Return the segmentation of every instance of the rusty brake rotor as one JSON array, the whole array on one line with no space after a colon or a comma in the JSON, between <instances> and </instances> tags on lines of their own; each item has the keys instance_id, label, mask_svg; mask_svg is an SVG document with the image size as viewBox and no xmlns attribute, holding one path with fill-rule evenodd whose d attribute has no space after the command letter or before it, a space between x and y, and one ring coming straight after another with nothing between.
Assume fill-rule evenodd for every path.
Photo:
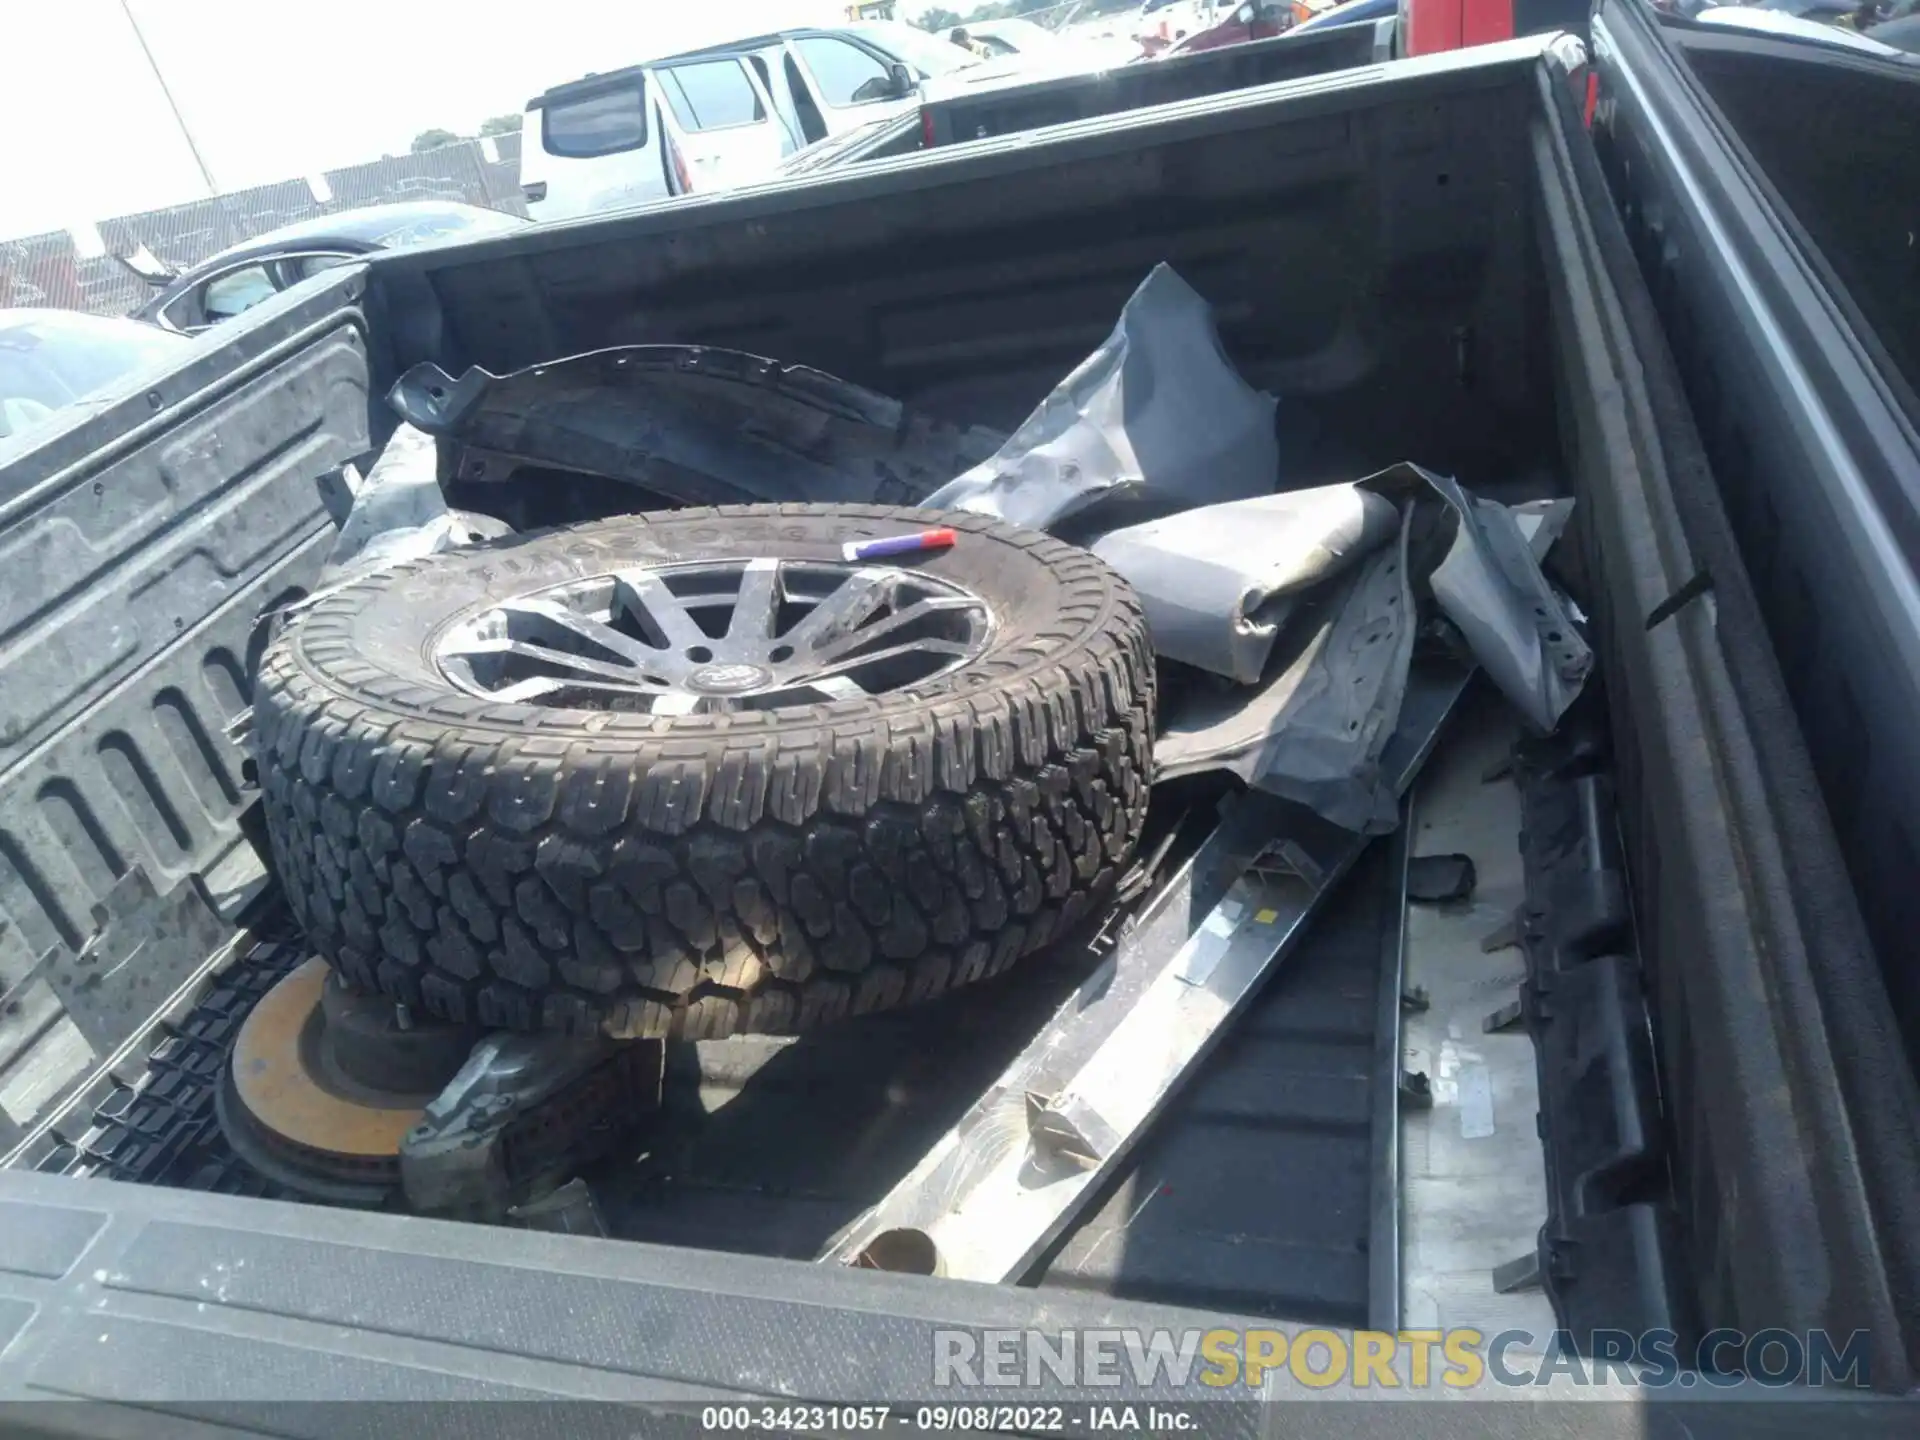
<instances>
[{"instance_id":1,"label":"rusty brake rotor","mask_svg":"<svg viewBox=\"0 0 1920 1440\"><path fill-rule=\"evenodd\" d=\"M259 1001L240 1029L216 1102L221 1127L237 1153L261 1173L306 1196L336 1204L380 1206L396 1197L400 1183L399 1153L402 1140L421 1119L425 1106L456 1072L478 1036L471 1029L443 1024L410 1025L392 1001L348 992L322 960L313 959L298 967Z\"/></svg>"}]
</instances>

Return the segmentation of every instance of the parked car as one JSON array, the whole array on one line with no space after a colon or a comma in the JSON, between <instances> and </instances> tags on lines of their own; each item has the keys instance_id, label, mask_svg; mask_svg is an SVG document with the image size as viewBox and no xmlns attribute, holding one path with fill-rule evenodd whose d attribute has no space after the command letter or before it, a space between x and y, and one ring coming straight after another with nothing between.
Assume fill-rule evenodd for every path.
<instances>
[{"instance_id":1,"label":"parked car","mask_svg":"<svg viewBox=\"0 0 1920 1440\"><path fill-rule=\"evenodd\" d=\"M1175 41L1160 53L1165 57L1194 53L1276 37L1293 28L1295 20L1292 6L1284 0L1246 0L1224 20Z\"/></svg>"},{"instance_id":2,"label":"parked car","mask_svg":"<svg viewBox=\"0 0 1920 1440\"><path fill-rule=\"evenodd\" d=\"M54 309L0 309L0 450L68 407L102 393L129 374L176 357L185 343L181 337L140 321Z\"/></svg>"},{"instance_id":3,"label":"parked car","mask_svg":"<svg viewBox=\"0 0 1920 1440\"><path fill-rule=\"evenodd\" d=\"M1055 33L1032 21L1011 17L994 20L969 21L964 28L975 43L986 48L992 58L1043 54L1068 42Z\"/></svg>"},{"instance_id":4,"label":"parked car","mask_svg":"<svg viewBox=\"0 0 1920 1440\"><path fill-rule=\"evenodd\" d=\"M527 102L519 173L529 215L538 220L576 217L682 194L720 190L774 176L783 158L835 134L915 107L923 81L987 62L940 37L898 22L864 21L837 27L792 29L687 52L558 85Z\"/></svg>"},{"instance_id":5,"label":"parked car","mask_svg":"<svg viewBox=\"0 0 1920 1440\"><path fill-rule=\"evenodd\" d=\"M231 247L181 273L153 265L148 257L120 257L159 291L133 313L134 317L188 335L230 319L313 275L374 251L509 232L528 223L509 213L456 202L435 200L402 202L332 213L282 227Z\"/></svg>"},{"instance_id":6,"label":"parked car","mask_svg":"<svg viewBox=\"0 0 1920 1440\"><path fill-rule=\"evenodd\" d=\"M1792 13L1778 9L1741 5L1706 7L1691 17L1699 24L1725 27L1792 40L1799 40L1903 62L1910 58L1897 46L1883 42L1876 29L1863 33L1814 16L1818 14L1830 15L1836 12Z\"/></svg>"},{"instance_id":7,"label":"parked car","mask_svg":"<svg viewBox=\"0 0 1920 1440\"><path fill-rule=\"evenodd\" d=\"M1322 10L1296 22L1288 32L1292 36L1350 25L1391 21L1397 16L1401 0L1344 0L1344 2Z\"/></svg>"},{"instance_id":8,"label":"parked car","mask_svg":"<svg viewBox=\"0 0 1920 1440\"><path fill-rule=\"evenodd\" d=\"M1866 33L1872 39L1910 54L1920 53L1920 14L1903 13L1871 27Z\"/></svg>"},{"instance_id":9,"label":"parked car","mask_svg":"<svg viewBox=\"0 0 1920 1440\"><path fill-rule=\"evenodd\" d=\"M1127 25L1130 39L1141 46L1143 53L1150 57L1157 57L1178 41L1213 26L1220 15L1230 8L1231 0L1144 0Z\"/></svg>"},{"instance_id":10,"label":"parked car","mask_svg":"<svg viewBox=\"0 0 1920 1440\"><path fill-rule=\"evenodd\" d=\"M1723 6L1688 12L1702 22L1741 26L1785 36L1797 35L1887 58L1887 50L1911 53L1920 49L1920 0L1889 0L1876 4L1852 0L1765 0L1758 6ZM1850 43L1864 37L1870 44Z\"/></svg>"},{"instance_id":11,"label":"parked car","mask_svg":"<svg viewBox=\"0 0 1920 1440\"><path fill-rule=\"evenodd\" d=\"M1719 8L1751 8L1773 14L1790 16L1811 21L1833 24L1851 21L1861 8L1860 0L1755 0L1751 5L1714 7Z\"/></svg>"},{"instance_id":12,"label":"parked car","mask_svg":"<svg viewBox=\"0 0 1920 1440\"><path fill-rule=\"evenodd\" d=\"M1451 0L1403 0L1397 53L1406 57L1452 51L1521 36L1563 31L1585 38L1590 0Z\"/></svg>"},{"instance_id":13,"label":"parked car","mask_svg":"<svg viewBox=\"0 0 1920 1440\"><path fill-rule=\"evenodd\" d=\"M1096 37L1069 31L1064 33L1052 31L1027 19L1008 18L970 22L964 27L974 42L988 50L990 62L1015 62L1011 69L1057 71L1071 67L1087 68L1128 63L1144 56L1138 42L1120 37Z\"/></svg>"}]
</instances>

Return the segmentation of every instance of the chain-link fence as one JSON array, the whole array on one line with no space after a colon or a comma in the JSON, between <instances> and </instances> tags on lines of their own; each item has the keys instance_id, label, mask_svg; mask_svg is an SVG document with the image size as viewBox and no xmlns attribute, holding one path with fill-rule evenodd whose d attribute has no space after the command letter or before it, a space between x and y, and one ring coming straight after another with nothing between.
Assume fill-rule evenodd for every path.
<instances>
[{"instance_id":1,"label":"chain-link fence","mask_svg":"<svg viewBox=\"0 0 1920 1440\"><path fill-rule=\"evenodd\" d=\"M929 13L942 22L955 15L959 23L982 22L1000 19L1019 19L1029 21L1051 30L1063 31L1077 23L1116 19L1124 13L1138 10L1145 0L1058 0L1054 3L1040 6L1024 6L1016 0L951 0L951 3L935 6L908 5L899 11L899 18L909 18L926 29L941 30L943 25L927 23Z\"/></svg>"},{"instance_id":2,"label":"chain-link fence","mask_svg":"<svg viewBox=\"0 0 1920 1440\"><path fill-rule=\"evenodd\" d=\"M522 215L526 213L518 182L520 135L510 134L487 140L462 141L422 153L398 156L327 172L317 177L264 185L162 209L96 222L100 248L87 244L84 254L71 232L64 230L0 241L0 307L41 306L112 315L127 313L149 296L148 287L113 258L141 247L176 269L188 269L224 249L290 223L357 208L422 199L453 200Z\"/></svg>"}]
</instances>

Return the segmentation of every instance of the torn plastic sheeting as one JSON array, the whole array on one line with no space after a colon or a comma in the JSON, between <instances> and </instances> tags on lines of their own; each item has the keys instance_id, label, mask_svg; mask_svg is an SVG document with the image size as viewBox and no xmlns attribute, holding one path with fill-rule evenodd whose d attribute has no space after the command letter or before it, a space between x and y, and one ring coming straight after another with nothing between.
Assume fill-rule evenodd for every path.
<instances>
[{"instance_id":1,"label":"torn plastic sheeting","mask_svg":"<svg viewBox=\"0 0 1920 1440\"><path fill-rule=\"evenodd\" d=\"M1397 723L1410 669L1415 629L1406 553L1412 524L1402 522L1396 543L1380 549L1315 605L1305 606L1285 633L1280 674L1258 690L1203 689L1174 710L1155 743L1156 780L1225 767L1259 789L1302 803L1344 829L1385 834L1398 824L1398 794L1379 766L1380 756Z\"/></svg>"},{"instance_id":2,"label":"torn plastic sheeting","mask_svg":"<svg viewBox=\"0 0 1920 1440\"><path fill-rule=\"evenodd\" d=\"M1133 585L1145 608L1158 654L1250 685L1259 683L1277 635L1301 593L1336 576L1388 541L1400 526L1394 506L1383 496L1349 483L1204 507L1108 532L1089 547Z\"/></svg>"},{"instance_id":3,"label":"torn plastic sheeting","mask_svg":"<svg viewBox=\"0 0 1920 1440\"><path fill-rule=\"evenodd\" d=\"M1366 565L1323 595L1305 601L1278 643L1274 677L1257 690L1199 689L1171 708L1155 746L1156 780L1213 769L1227 769L1258 789L1297 800L1338 825L1368 833L1386 833L1398 824L1397 796L1379 764L1381 747L1393 730L1404 698L1416 626L1409 559L1417 520L1408 517L1401 525L1398 545L1376 552ZM1563 603L1539 573L1538 561L1566 527L1573 501L1541 502L1511 509L1474 499L1474 511L1496 510L1521 548L1521 567L1532 572L1556 608ZM1402 465L1359 484L1400 497L1413 518L1424 495L1439 494L1462 519L1443 566L1477 542L1482 514L1460 514L1466 495L1450 482L1451 496L1420 468ZM1480 615L1469 607L1486 599L1503 604L1498 586L1464 587L1460 602L1479 623L1461 633L1498 653L1484 637L1517 622L1511 611Z\"/></svg>"},{"instance_id":4,"label":"torn plastic sheeting","mask_svg":"<svg viewBox=\"0 0 1920 1440\"><path fill-rule=\"evenodd\" d=\"M437 451L434 439L408 424L398 426L357 489L321 576L321 584L334 583L348 574L378 569L390 557L400 559L434 552L437 538L451 529L451 519L437 478Z\"/></svg>"},{"instance_id":5,"label":"torn plastic sheeting","mask_svg":"<svg viewBox=\"0 0 1920 1440\"><path fill-rule=\"evenodd\" d=\"M359 576L410 559L428 555L509 532L508 527L491 518L448 509L438 481L437 447L434 438L403 422L396 430L352 495L351 505L316 585L314 596L333 590Z\"/></svg>"},{"instance_id":6,"label":"torn plastic sheeting","mask_svg":"<svg viewBox=\"0 0 1920 1440\"><path fill-rule=\"evenodd\" d=\"M1207 302L1164 262L1134 292L1109 338L1054 389L997 453L936 491L926 504L993 515L1043 530L1101 501L1124 497L1199 506L1271 494L1278 468L1274 398L1248 386L1225 356Z\"/></svg>"}]
</instances>

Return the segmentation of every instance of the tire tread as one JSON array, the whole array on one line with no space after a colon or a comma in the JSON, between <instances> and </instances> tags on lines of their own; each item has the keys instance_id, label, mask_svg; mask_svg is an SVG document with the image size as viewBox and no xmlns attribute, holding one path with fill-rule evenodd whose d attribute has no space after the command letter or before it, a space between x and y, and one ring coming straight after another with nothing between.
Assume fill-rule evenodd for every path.
<instances>
[{"instance_id":1,"label":"tire tread","mask_svg":"<svg viewBox=\"0 0 1920 1440\"><path fill-rule=\"evenodd\" d=\"M920 1000L1003 971L1092 913L1130 857L1146 812L1154 671L1143 613L1126 583L1089 553L976 516L839 505L824 513L885 523L951 523L979 541L1012 542L1052 573L1068 598L1010 645L988 652L969 687L903 711L860 702L660 720L523 710L395 679L355 651L351 627L363 608L393 604L434 560L407 562L329 594L285 627L266 653L256 691L256 742L273 860L312 945L356 984L399 995L443 1019L626 1037L783 1032ZM500 547L595 544L645 516L500 541ZM809 518L788 506L673 512L673 519Z\"/></svg>"}]
</instances>

